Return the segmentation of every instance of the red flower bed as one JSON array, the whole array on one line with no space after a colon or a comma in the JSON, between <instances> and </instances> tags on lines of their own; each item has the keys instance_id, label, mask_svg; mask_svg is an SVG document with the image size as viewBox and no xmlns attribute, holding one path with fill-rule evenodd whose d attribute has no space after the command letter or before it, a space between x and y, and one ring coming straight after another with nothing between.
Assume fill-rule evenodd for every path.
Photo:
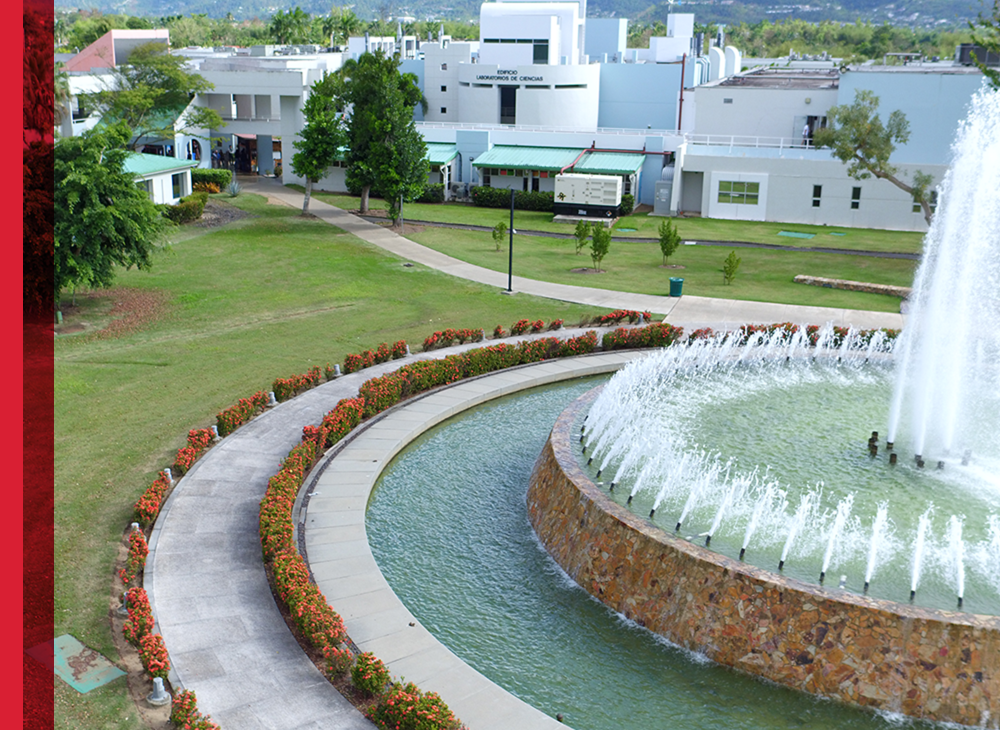
<instances>
[{"instance_id":1,"label":"red flower bed","mask_svg":"<svg viewBox=\"0 0 1000 730\"><path fill-rule=\"evenodd\" d=\"M129 548L125 566L119 572L119 576L126 585L130 583L141 573L144 568L148 551L148 546L144 534L139 530L135 530L129 534Z\"/></svg>"},{"instance_id":2,"label":"red flower bed","mask_svg":"<svg viewBox=\"0 0 1000 730\"><path fill-rule=\"evenodd\" d=\"M679 339L683 333L683 329L664 323L658 323L639 328L620 328L605 334L602 340L603 349L608 350L659 347L666 347Z\"/></svg>"},{"instance_id":3,"label":"red flower bed","mask_svg":"<svg viewBox=\"0 0 1000 730\"><path fill-rule=\"evenodd\" d=\"M167 651L161 635L157 634L148 634L140 640L139 647L140 660L149 677L166 679L170 669L170 663Z\"/></svg>"},{"instance_id":4,"label":"red flower bed","mask_svg":"<svg viewBox=\"0 0 1000 730\"><path fill-rule=\"evenodd\" d=\"M217 428L220 436L226 436L251 419L265 408L269 400L268 394L263 391L259 391L248 398L240 399L237 404L217 414Z\"/></svg>"},{"instance_id":5,"label":"red flower bed","mask_svg":"<svg viewBox=\"0 0 1000 730\"><path fill-rule=\"evenodd\" d=\"M183 730L220 730L220 726L212 721L209 717L201 714L197 708L197 700L194 692L190 690L183 690L176 695L173 700L170 721Z\"/></svg>"},{"instance_id":6,"label":"red flower bed","mask_svg":"<svg viewBox=\"0 0 1000 730\"><path fill-rule=\"evenodd\" d=\"M147 595L144 588L130 588L126 595L128 617L123 624L123 635L129 643L138 646L142 638L152 631L154 624L153 616Z\"/></svg>"},{"instance_id":7,"label":"red flower bed","mask_svg":"<svg viewBox=\"0 0 1000 730\"><path fill-rule=\"evenodd\" d=\"M516 336L524 334L529 328L531 324L528 319L520 319L511 326L511 335Z\"/></svg>"},{"instance_id":8,"label":"red flower bed","mask_svg":"<svg viewBox=\"0 0 1000 730\"><path fill-rule=\"evenodd\" d=\"M138 522L143 528L147 527L155 522L160 510L163 498L170 485L165 473L161 471L152 485L148 488L134 505L134 521Z\"/></svg>"},{"instance_id":9,"label":"red flower bed","mask_svg":"<svg viewBox=\"0 0 1000 730\"><path fill-rule=\"evenodd\" d=\"M188 447L192 448L199 453L207 448L214 438L214 434L211 429L206 428L204 429L193 429L189 431L187 439Z\"/></svg>"},{"instance_id":10,"label":"red flower bed","mask_svg":"<svg viewBox=\"0 0 1000 730\"><path fill-rule=\"evenodd\" d=\"M276 401L283 402L299 394L320 384L322 373L321 367L316 366L309 369L306 373L294 375L287 378L278 378L273 381L272 387Z\"/></svg>"},{"instance_id":11,"label":"red flower bed","mask_svg":"<svg viewBox=\"0 0 1000 730\"><path fill-rule=\"evenodd\" d=\"M404 684L396 682L381 696L378 703L368 714L369 719L381 730L458 730L460 722L436 693L424 693L413 683Z\"/></svg>"}]
</instances>

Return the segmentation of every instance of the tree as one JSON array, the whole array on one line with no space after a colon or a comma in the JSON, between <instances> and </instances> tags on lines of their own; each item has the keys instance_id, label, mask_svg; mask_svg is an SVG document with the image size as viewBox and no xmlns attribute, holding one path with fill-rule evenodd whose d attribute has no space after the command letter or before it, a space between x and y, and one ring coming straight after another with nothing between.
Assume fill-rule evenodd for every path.
<instances>
[{"instance_id":1,"label":"tree","mask_svg":"<svg viewBox=\"0 0 1000 730\"><path fill-rule=\"evenodd\" d=\"M734 279L741 263L741 258L737 256L735 250L732 250L724 261L723 263L724 285L730 285Z\"/></svg>"},{"instance_id":2,"label":"tree","mask_svg":"<svg viewBox=\"0 0 1000 730\"><path fill-rule=\"evenodd\" d=\"M601 271L600 266L603 259L607 254L609 250L612 238L612 234L610 228L605 227L603 223L593 223L591 227L592 234L591 239L591 256L595 271Z\"/></svg>"},{"instance_id":3,"label":"tree","mask_svg":"<svg viewBox=\"0 0 1000 730\"><path fill-rule=\"evenodd\" d=\"M676 228L670 220L663 220L659 225L658 232L659 244L663 258L663 266L667 265L669 257L675 253L682 240Z\"/></svg>"},{"instance_id":4,"label":"tree","mask_svg":"<svg viewBox=\"0 0 1000 730\"><path fill-rule=\"evenodd\" d=\"M107 89L83 96L91 105L102 110L105 119L111 122L124 121L133 132L127 142L129 148L134 149L144 137L173 140L175 133L201 128L218 129L225 125L217 111L202 107L188 107L194 95L213 89L213 85L201 76L186 70L187 59L169 54L166 45L161 43L148 43L134 48L126 64L118 66L111 75L112 82Z\"/></svg>"},{"instance_id":5,"label":"tree","mask_svg":"<svg viewBox=\"0 0 1000 730\"><path fill-rule=\"evenodd\" d=\"M78 137L61 139L55 146L54 175L54 296L67 286L107 287L114 281L115 267L147 269L151 263L151 254L159 242L167 224L145 191L137 186L131 174L124 172L124 164L130 152L124 147L131 131L123 122L108 127L93 129Z\"/></svg>"},{"instance_id":6,"label":"tree","mask_svg":"<svg viewBox=\"0 0 1000 730\"><path fill-rule=\"evenodd\" d=\"M395 222L399 195L409 199L422 191L427 172L426 147L413 122L413 109L418 103L427 108L414 74L400 74L397 60L378 52L362 54L357 60L346 61L340 72L344 101L350 105L346 183L349 187L361 190L360 213L368 213L368 198L372 189L385 197L390 206L389 211Z\"/></svg>"},{"instance_id":7,"label":"tree","mask_svg":"<svg viewBox=\"0 0 1000 730\"><path fill-rule=\"evenodd\" d=\"M499 252L508 228L505 222L501 221L493 227L491 234L495 244L496 250Z\"/></svg>"},{"instance_id":8,"label":"tree","mask_svg":"<svg viewBox=\"0 0 1000 730\"><path fill-rule=\"evenodd\" d=\"M969 23L973 33L973 42L984 49L986 53L1000 56L1000 0L994 0L991 16L984 16L981 12L975 23ZM1000 71L995 67L985 66L986 58L980 60L977 56L974 60L989 82L993 89L1000 89Z\"/></svg>"},{"instance_id":9,"label":"tree","mask_svg":"<svg viewBox=\"0 0 1000 730\"><path fill-rule=\"evenodd\" d=\"M579 255L585 246L590 235L590 225L583 219L578 220L574 231L574 235L576 242L576 254Z\"/></svg>"},{"instance_id":10,"label":"tree","mask_svg":"<svg viewBox=\"0 0 1000 730\"><path fill-rule=\"evenodd\" d=\"M268 27L272 36L278 44L304 44L310 42L312 17L297 6L293 10L285 11L278 10L272 17Z\"/></svg>"},{"instance_id":11,"label":"tree","mask_svg":"<svg viewBox=\"0 0 1000 730\"><path fill-rule=\"evenodd\" d=\"M336 77L327 76L313 84L303 108L305 124L299 135L300 139L294 142L295 152L292 158L292 167L295 174L306 179L304 202L302 214L308 213L313 184L319 181L337 159L346 140L346 132L338 106Z\"/></svg>"},{"instance_id":12,"label":"tree","mask_svg":"<svg viewBox=\"0 0 1000 730\"><path fill-rule=\"evenodd\" d=\"M909 124L903 112L894 110L884 125L878 115L879 97L869 90L857 90L853 104L834 106L827 112L828 126L815 132L814 142L818 147L831 147L832 154L848 166L848 175L858 181L874 177L887 180L900 189L912 195L914 201L920 204L928 226L932 218L930 187L933 180L931 176L918 171L913 174L913 182L909 185L898 177L898 170L889 160L898 143L906 143L909 138Z\"/></svg>"}]
</instances>

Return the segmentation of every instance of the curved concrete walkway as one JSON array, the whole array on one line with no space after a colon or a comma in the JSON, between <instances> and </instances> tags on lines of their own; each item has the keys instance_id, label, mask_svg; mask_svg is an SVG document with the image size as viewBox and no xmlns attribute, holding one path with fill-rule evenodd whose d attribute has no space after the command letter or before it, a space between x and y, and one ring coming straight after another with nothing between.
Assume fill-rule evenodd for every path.
<instances>
[{"instance_id":1,"label":"curved concrete walkway","mask_svg":"<svg viewBox=\"0 0 1000 730\"><path fill-rule=\"evenodd\" d=\"M902 314L709 298L686 295L678 298L619 292L595 288L550 283L514 276L511 283L514 291L542 297L590 305L611 310L622 308L664 314L666 322L687 327L733 327L748 323L792 322L798 324L823 324L829 321L838 326L855 326L861 328L902 328L905 320ZM507 275L455 259L409 240L391 231L312 197L309 211L319 218L399 257L466 279L505 290L507 286ZM301 210L304 196L271 178L259 178L243 186L246 191L258 193Z\"/></svg>"},{"instance_id":2,"label":"curved concrete walkway","mask_svg":"<svg viewBox=\"0 0 1000 730\"><path fill-rule=\"evenodd\" d=\"M323 384L260 415L209 450L179 482L153 527L144 581L156 619L156 630L163 635L172 663L170 679L175 689L190 688L198 694L199 708L227 730L292 730L316 728L359 730L373 726L331 686L300 649L276 607L264 571L258 532L259 501L263 498L269 480L292 447L300 441L303 425L315 425L342 398L356 396L363 381L415 360L437 358L483 344L474 343L392 361ZM348 629L364 637L376 638L380 607L362 596L341 606L343 587L328 596L334 608L348 617ZM425 674L407 668L405 674L392 666L397 675L416 681ZM566 330L558 335L573 336L583 330ZM344 530L338 540L352 535Z\"/></svg>"}]
</instances>

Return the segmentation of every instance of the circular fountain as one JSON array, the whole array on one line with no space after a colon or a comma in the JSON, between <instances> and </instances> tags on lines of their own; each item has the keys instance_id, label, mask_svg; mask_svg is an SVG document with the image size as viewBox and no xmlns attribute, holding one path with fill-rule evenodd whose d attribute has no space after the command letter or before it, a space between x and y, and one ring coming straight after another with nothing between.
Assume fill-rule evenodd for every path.
<instances>
[{"instance_id":1,"label":"circular fountain","mask_svg":"<svg viewBox=\"0 0 1000 730\"><path fill-rule=\"evenodd\" d=\"M606 604L671 641L730 666L819 695L925 718L992 727L1000 716L1000 130L1000 94L983 91L975 97L971 115L961 131L918 273L908 327L898 343L878 334L863 342L857 333L786 331L735 333L664 351L624 368L602 391L576 402L559 419L532 475L527 508L532 524L549 553L579 584ZM889 416L885 443L874 432Z\"/></svg>"}]
</instances>

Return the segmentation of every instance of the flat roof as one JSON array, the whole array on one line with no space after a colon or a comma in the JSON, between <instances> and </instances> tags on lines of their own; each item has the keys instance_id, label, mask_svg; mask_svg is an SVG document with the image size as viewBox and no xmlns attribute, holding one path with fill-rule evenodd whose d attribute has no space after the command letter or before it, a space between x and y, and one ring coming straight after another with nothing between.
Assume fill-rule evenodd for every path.
<instances>
[{"instance_id":1,"label":"flat roof","mask_svg":"<svg viewBox=\"0 0 1000 730\"><path fill-rule=\"evenodd\" d=\"M812 69L766 68L757 69L747 73L726 78L717 83L718 87L762 88L773 89L837 89L840 75L839 69Z\"/></svg>"},{"instance_id":2,"label":"flat roof","mask_svg":"<svg viewBox=\"0 0 1000 730\"><path fill-rule=\"evenodd\" d=\"M450 163L458 154L457 144L441 143L426 143L427 153L426 157L429 163L433 165L444 165Z\"/></svg>"},{"instance_id":3,"label":"flat roof","mask_svg":"<svg viewBox=\"0 0 1000 730\"><path fill-rule=\"evenodd\" d=\"M132 153L126 159L124 166L125 172L143 176L195 167L200 163L196 160L184 160L172 157L141 153Z\"/></svg>"}]
</instances>

